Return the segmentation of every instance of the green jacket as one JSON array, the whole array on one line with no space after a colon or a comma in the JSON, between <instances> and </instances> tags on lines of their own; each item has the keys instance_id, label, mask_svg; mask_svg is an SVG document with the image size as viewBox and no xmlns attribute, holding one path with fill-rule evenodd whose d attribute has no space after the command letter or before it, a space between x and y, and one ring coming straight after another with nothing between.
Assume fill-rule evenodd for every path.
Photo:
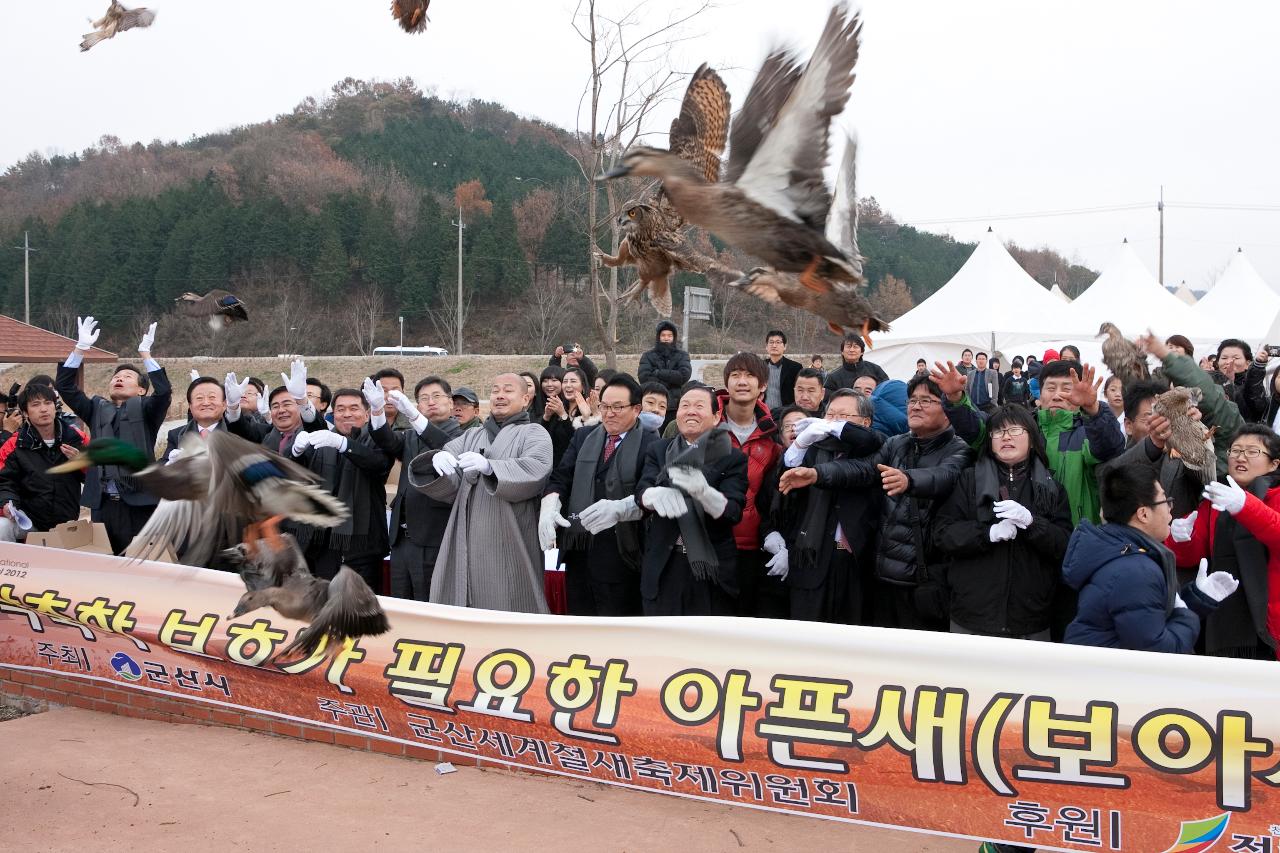
<instances>
[{"instance_id":1,"label":"green jacket","mask_svg":"<svg viewBox=\"0 0 1280 853\"><path fill-rule=\"evenodd\" d=\"M1095 470L1097 466L1121 454L1125 448L1125 438L1116 418L1105 405L1100 405L1098 413L1092 418L1080 412L1036 410L1037 421L1045 439L1050 471L1067 492L1073 525L1085 518L1097 524L1100 517L1100 505ZM946 403L945 409L956 433L976 449L986 440L986 419L973 405L966 394L956 404Z\"/></svg>"},{"instance_id":2,"label":"green jacket","mask_svg":"<svg viewBox=\"0 0 1280 853\"><path fill-rule=\"evenodd\" d=\"M1227 470L1227 452L1236 434L1245 421L1235 403L1227 399L1222 388L1188 356L1170 352L1163 360L1163 373L1172 385L1199 388L1203 396L1199 408L1202 414L1202 422L1207 426L1217 428L1213 438L1215 449L1217 474L1218 478L1224 477Z\"/></svg>"}]
</instances>

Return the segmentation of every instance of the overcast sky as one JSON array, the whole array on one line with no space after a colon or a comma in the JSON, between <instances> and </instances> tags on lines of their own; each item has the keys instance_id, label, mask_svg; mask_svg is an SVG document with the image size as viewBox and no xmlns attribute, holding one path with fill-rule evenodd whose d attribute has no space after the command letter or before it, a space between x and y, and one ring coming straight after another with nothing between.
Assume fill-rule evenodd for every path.
<instances>
[{"instance_id":1,"label":"overcast sky","mask_svg":"<svg viewBox=\"0 0 1280 853\"><path fill-rule=\"evenodd\" d=\"M990 223L1006 238L1028 246L1046 245L1099 269L1126 236L1154 275L1157 263L1157 195L1164 184L1166 204L1165 282L1204 289L1241 245L1267 280L1280 282L1280 122L1275 105L1280 73L1273 40L1280 29L1280 4L1268 2L1195 3L1166 0L1090 0L1086 2L865 0L862 53L851 103L841 123L860 136L859 194L874 195L898 220L975 241ZM410 77L440 95L481 98L572 128L588 64L586 49L570 27L572 0L435 0L426 34L406 36L389 17L387 1L156 0L157 20L151 29L126 32L82 55L76 45L107 0L4 1L5 24L0 33L0 73L10 82L0 152L5 167L32 151L70 154L109 134L131 141L174 140L271 118L347 76L366 79ZM738 105L766 48L777 39L811 47L830 7L826 0L721 0L677 50L672 64L686 72L705 59L722 70ZM1016 214L1128 206L1145 208L1034 218L1004 218ZM651 0L642 8L656 22L689 2ZM1178 208L1178 203L1274 207L1259 211Z\"/></svg>"}]
</instances>

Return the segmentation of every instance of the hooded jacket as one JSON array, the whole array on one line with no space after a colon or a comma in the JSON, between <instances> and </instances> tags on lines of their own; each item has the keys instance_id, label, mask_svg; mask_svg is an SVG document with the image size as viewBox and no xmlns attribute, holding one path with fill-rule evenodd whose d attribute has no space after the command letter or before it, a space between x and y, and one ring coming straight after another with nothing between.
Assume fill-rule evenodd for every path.
<instances>
[{"instance_id":1,"label":"hooded jacket","mask_svg":"<svg viewBox=\"0 0 1280 853\"><path fill-rule=\"evenodd\" d=\"M81 450L85 443L82 433L73 428L67 428L61 419L54 419L54 446L47 447L34 427L25 423L11 436L14 446L0 469L0 507L10 501L29 516L35 530L46 531L61 523L76 519L79 514L83 473L51 475L45 473L49 468L68 460L58 446L64 444Z\"/></svg>"},{"instance_id":2,"label":"hooded jacket","mask_svg":"<svg viewBox=\"0 0 1280 853\"><path fill-rule=\"evenodd\" d=\"M678 348L678 330L675 324L669 320L662 320L657 325L655 332L655 346L641 355L638 371L638 379L641 384L651 381L661 382L668 388L669 405L674 408L679 390L691 377L691 367L689 353ZM658 337L664 329L673 332L674 340L669 344L659 342Z\"/></svg>"},{"instance_id":3,"label":"hooded jacket","mask_svg":"<svg viewBox=\"0 0 1280 853\"><path fill-rule=\"evenodd\" d=\"M908 424L906 414L907 384L900 380L889 380L878 385L871 396L874 407L874 413L872 429L888 438L908 432Z\"/></svg>"},{"instance_id":4,"label":"hooded jacket","mask_svg":"<svg viewBox=\"0 0 1280 853\"><path fill-rule=\"evenodd\" d=\"M1131 526L1116 524L1095 525L1083 520L1070 538L1063 566L1064 583L1079 591L1077 617L1066 627L1066 643L1159 652L1190 653L1200 632L1200 615L1206 615L1218 606L1190 583L1177 592L1174 554ZM1188 608L1175 608L1175 594L1180 594Z\"/></svg>"},{"instance_id":5,"label":"hooded jacket","mask_svg":"<svg viewBox=\"0 0 1280 853\"><path fill-rule=\"evenodd\" d=\"M761 400L757 400L755 405L756 429L744 444L739 442L736 436L730 429L729 433L733 446L741 450L747 459L748 487L741 519L734 527L733 533L737 549L743 551L755 551L761 547L761 513L756 501L762 486L782 456L782 448L778 441L777 427L768 409ZM729 393L726 389L716 392L720 410L720 423L726 423Z\"/></svg>"}]
</instances>

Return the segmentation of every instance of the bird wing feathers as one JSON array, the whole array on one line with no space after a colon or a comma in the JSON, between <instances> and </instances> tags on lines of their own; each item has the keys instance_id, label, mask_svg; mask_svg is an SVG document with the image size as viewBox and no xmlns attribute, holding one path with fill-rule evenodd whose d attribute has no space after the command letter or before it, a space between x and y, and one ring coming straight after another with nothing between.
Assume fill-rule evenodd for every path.
<instances>
[{"instance_id":1,"label":"bird wing feathers","mask_svg":"<svg viewBox=\"0 0 1280 853\"><path fill-rule=\"evenodd\" d=\"M326 637L332 642L340 642L350 638L382 634L391 628L377 598L364 580L352 568L343 565L333 580L329 582L327 600L307 627L299 631L292 642L279 655L280 659L288 658L296 651L302 651L304 660L314 654L322 638Z\"/></svg>"},{"instance_id":2,"label":"bird wing feathers","mask_svg":"<svg viewBox=\"0 0 1280 853\"><path fill-rule=\"evenodd\" d=\"M858 220L856 186L856 167L857 143L854 137L848 136L836 180L825 232L827 239L843 253L858 275L862 276L862 258L859 253L857 231Z\"/></svg>"},{"instance_id":3,"label":"bird wing feathers","mask_svg":"<svg viewBox=\"0 0 1280 853\"><path fill-rule=\"evenodd\" d=\"M205 317L220 314L247 321L248 316L245 304L239 298L225 290L214 289L203 296L185 295L174 300L177 308L184 316Z\"/></svg>"},{"instance_id":4,"label":"bird wing feathers","mask_svg":"<svg viewBox=\"0 0 1280 853\"><path fill-rule=\"evenodd\" d=\"M142 28L151 26L155 19L156 13L146 8L139 8L124 11L119 20L117 31L123 31L137 27Z\"/></svg>"},{"instance_id":5,"label":"bird wing feathers","mask_svg":"<svg viewBox=\"0 0 1280 853\"><path fill-rule=\"evenodd\" d=\"M704 63L695 72L686 90L679 115L671 123L669 144L670 150L695 166L708 184L719 181L721 159L725 146L731 110L730 97L726 86L717 73Z\"/></svg>"},{"instance_id":6,"label":"bird wing feathers","mask_svg":"<svg viewBox=\"0 0 1280 853\"><path fill-rule=\"evenodd\" d=\"M783 106L772 128L765 135L738 182L738 186L747 196L784 217L822 229L831 203L823 172L828 158L828 124L844 109L854 77L853 69L858 57L860 26L859 17L849 15L847 6L840 4L833 8L826 27L811 58Z\"/></svg>"},{"instance_id":7,"label":"bird wing feathers","mask_svg":"<svg viewBox=\"0 0 1280 853\"><path fill-rule=\"evenodd\" d=\"M199 500L207 495L212 474L212 468L205 441L201 439L197 431L189 429L180 445L181 455L169 464L156 463L133 476L151 493L160 498L173 501L182 500Z\"/></svg>"},{"instance_id":8,"label":"bird wing feathers","mask_svg":"<svg viewBox=\"0 0 1280 853\"><path fill-rule=\"evenodd\" d=\"M393 0L391 7L392 14L405 32L412 33L418 33L424 30L429 20L427 13L430 0Z\"/></svg>"},{"instance_id":9,"label":"bird wing feathers","mask_svg":"<svg viewBox=\"0 0 1280 853\"><path fill-rule=\"evenodd\" d=\"M182 551L184 560L194 565L204 565L205 560L196 561L184 549L198 538L205 515L205 507L201 501L162 499L144 526L134 537L124 551L125 555L143 560L158 559L168 546L176 554Z\"/></svg>"},{"instance_id":10,"label":"bird wing feathers","mask_svg":"<svg viewBox=\"0 0 1280 853\"><path fill-rule=\"evenodd\" d=\"M779 48L773 51L766 57L748 93L741 109L732 124L729 155L724 181L735 184L743 174L765 135L774 124L783 105L790 96L800 78L803 67L792 50Z\"/></svg>"}]
</instances>

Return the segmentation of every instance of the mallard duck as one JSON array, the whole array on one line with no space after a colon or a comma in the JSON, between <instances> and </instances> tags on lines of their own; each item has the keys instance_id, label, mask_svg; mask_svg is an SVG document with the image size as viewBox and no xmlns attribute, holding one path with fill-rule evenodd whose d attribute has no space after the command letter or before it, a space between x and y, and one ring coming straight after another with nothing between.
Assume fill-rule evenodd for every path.
<instances>
[{"instance_id":1,"label":"mallard duck","mask_svg":"<svg viewBox=\"0 0 1280 853\"><path fill-rule=\"evenodd\" d=\"M116 0L113 0L103 17L90 23L94 28L94 32L84 35L80 47L81 52L87 51L101 41L112 38L118 33L137 27L149 27L156 17L156 13L145 8L128 9Z\"/></svg>"},{"instance_id":2,"label":"mallard duck","mask_svg":"<svg viewBox=\"0 0 1280 853\"><path fill-rule=\"evenodd\" d=\"M621 297L624 301L639 300L644 293L661 316L671 316L672 308L669 278L673 271L681 269L709 276L713 283L732 281L737 276L723 270L715 261L694 249L683 230L684 220L660 186L647 200L627 202L617 220L623 235L615 256L596 252L598 259L607 267L636 266L638 279ZM692 165L707 183L718 181L729 124L731 108L727 87L717 73L704 63L694 73L685 92L679 115L672 122L669 135L670 150Z\"/></svg>"},{"instance_id":3,"label":"mallard duck","mask_svg":"<svg viewBox=\"0 0 1280 853\"><path fill-rule=\"evenodd\" d=\"M229 563L238 567L246 588L231 615L236 618L261 607L271 607L285 617L309 623L277 656L277 661L289 658L295 652L301 652L301 659L309 658L315 652L323 638L327 637L331 647L349 638L382 634L389 630L388 620L376 596L360 575L344 564L332 581L315 578L308 569L304 555L293 536L286 533L280 536L282 546L278 549L251 549L242 543L221 553Z\"/></svg>"},{"instance_id":4,"label":"mallard duck","mask_svg":"<svg viewBox=\"0 0 1280 853\"><path fill-rule=\"evenodd\" d=\"M858 283L860 272L822 232L831 200L823 176L828 154L827 125L846 105L859 49L860 22L842 2L834 7L809 63L801 70L789 50L775 50L766 60L733 127L728 167L723 181L713 182L677 153L649 147L631 148L616 168L598 177L612 179L629 175L658 177L670 202L688 222L702 226L730 244L782 272L799 273L808 287L822 289L821 279Z\"/></svg>"},{"instance_id":5,"label":"mallard duck","mask_svg":"<svg viewBox=\"0 0 1280 853\"><path fill-rule=\"evenodd\" d=\"M1119 377L1124 385L1136 380L1150 379L1146 353L1142 352L1134 342L1125 338L1117 326L1110 322L1103 322L1096 337L1106 337L1101 346L1103 360L1112 375Z\"/></svg>"},{"instance_id":6,"label":"mallard duck","mask_svg":"<svg viewBox=\"0 0 1280 853\"><path fill-rule=\"evenodd\" d=\"M429 21L427 14L430 0L394 0L391 4L391 13L405 32L412 34L422 32Z\"/></svg>"},{"instance_id":7,"label":"mallard duck","mask_svg":"<svg viewBox=\"0 0 1280 853\"><path fill-rule=\"evenodd\" d=\"M861 293L865 282L857 240L856 141L851 136L847 140L836 182L831 211L827 218L826 235L828 240L839 247L857 273L858 283L816 279L823 287L817 289L797 275L761 267L751 270L733 284L772 304L784 304L808 311L827 320L829 329L837 335L843 335L846 328L859 330L869 349L872 343L868 333L875 331L889 331L889 325L874 315L874 309Z\"/></svg>"},{"instance_id":8,"label":"mallard duck","mask_svg":"<svg viewBox=\"0 0 1280 853\"><path fill-rule=\"evenodd\" d=\"M173 300L182 314L193 317L207 317L211 328L216 332L238 321L248 321L247 307L238 297L224 290L215 289L202 296L190 291Z\"/></svg>"},{"instance_id":9,"label":"mallard duck","mask_svg":"<svg viewBox=\"0 0 1280 853\"><path fill-rule=\"evenodd\" d=\"M52 473L84 469L92 465L115 465L128 470L144 489L162 499L155 512L127 549L127 554L143 559L156 558L167 546L182 550L183 562L205 566L220 545L241 538L249 549L256 549L260 539L275 551L282 547L277 524L286 519L321 527L335 527L350 515L346 506L317 485L319 476L272 452L220 429L212 431L205 440L192 430L183 441L181 457L167 465L152 462L147 455L126 442L109 438L92 440L76 458L48 470Z\"/></svg>"}]
</instances>

